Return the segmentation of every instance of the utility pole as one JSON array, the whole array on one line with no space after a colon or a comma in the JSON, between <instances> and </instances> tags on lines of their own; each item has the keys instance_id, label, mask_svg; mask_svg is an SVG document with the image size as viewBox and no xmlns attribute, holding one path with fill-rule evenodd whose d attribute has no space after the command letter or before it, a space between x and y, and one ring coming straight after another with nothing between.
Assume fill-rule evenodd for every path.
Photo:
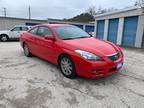
<instances>
[{"instance_id":1,"label":"utility pole","mask_svg":"<svg viewBox=\"0 0 144 108\"><path fill-rule=\"evenodd\" d=\"M4 14L4 16L5 18L7 14L6 13L6 8L2 8L5 10L3 10Z\"/></svg>"},{"instance_id":2,"label":"utility pole","mask_svg":"<svg viewBox=\"0 0 144 108\"><path fill-rule=\"evenodd\" d=\"M29 5L29 10L28 8L29 14L29 19L31 19L31 7Z\"/></svg>"}]
</instances>

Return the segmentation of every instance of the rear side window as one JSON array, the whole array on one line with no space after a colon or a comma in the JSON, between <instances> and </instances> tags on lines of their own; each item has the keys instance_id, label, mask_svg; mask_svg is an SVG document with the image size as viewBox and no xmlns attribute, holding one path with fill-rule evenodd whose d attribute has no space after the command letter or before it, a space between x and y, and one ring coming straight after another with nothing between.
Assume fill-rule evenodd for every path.
<instances>
[{"instance_id":1,"label":"rear side window","mask_svg":"<svg viewBox=\"0 0 144 108\"><path fill-rule=\"evenodd\" d=\"M28 27L22 27L22 31L27 31L28 29Z\"/></svg>"},{"instance_id":2,"label":"rear side window","mask_svg":"<svg viewBox=\"0 0 144 108\"><path fill-rule=\"evenodd\" d=\"M37 34L38 27L34 27L36 28L31 29L29 32L33 34Z\"/></svg>"},{"instance_id":3,"label":"rear side window","mask_svg":"<svg viewBox=\"0 0 144 108\"><path fill-rule=\"evenodd\" d=\"M46 35L52 35L51 30L50 32L49 28L45 27L39 27L37 33L37 35L42 37Z\"/></svg>"},{"instance_id":4,"label":"rear side window","mask_svg":"<svg viewBox=\"0 0 144 108\"><path fill-rule=\"evenodd\" d=\"M11 30L12 31L21 31L22 28L20 27L16 27Z\"/></svg>"}]
</instances>

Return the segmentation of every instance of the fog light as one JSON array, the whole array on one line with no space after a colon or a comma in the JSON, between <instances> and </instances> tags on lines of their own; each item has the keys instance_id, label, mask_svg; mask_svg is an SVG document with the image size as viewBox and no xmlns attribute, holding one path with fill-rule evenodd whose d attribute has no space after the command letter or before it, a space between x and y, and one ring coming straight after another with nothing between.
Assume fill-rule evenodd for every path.
<instances>
[{"instance_id":1,"label":"fog light","mask_svg":"<svg viewBox=\"0 0 144 108\"><path fill-rule=\"evenodd\" d=\"M101 69L97 70L92 70L92 74L95 74L103 72L103 70Z\"/></svg>"},{"instance_id":2,"label":"fog light","mask_svg":"<svg viewBox=\"0 0 144 108\"><path fill-rule=\"evenodd\" d=\"M92 73L93 74L95 74L99 72L97 70L93 70Z\"/></svg>"}]
</instances>

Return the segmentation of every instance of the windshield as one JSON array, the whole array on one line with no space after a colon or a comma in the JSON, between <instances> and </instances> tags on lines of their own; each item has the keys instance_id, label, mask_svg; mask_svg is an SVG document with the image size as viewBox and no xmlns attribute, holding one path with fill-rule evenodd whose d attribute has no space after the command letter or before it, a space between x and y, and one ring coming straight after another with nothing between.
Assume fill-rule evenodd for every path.
<instances>
[{"instance_id":1,"label":"windshield","mask_svg":"<svg viewBox=\"0 0 144 108\"><path fill-rule=\"evenodd\" d=\"M90 36L90 35L81 29L77 27L73 26L64 26L62 27L56 27L55 29L57 34L60 38L60 39L64 40L71 39L86 38L89 38Z\"/></svg>"}]
</instances>

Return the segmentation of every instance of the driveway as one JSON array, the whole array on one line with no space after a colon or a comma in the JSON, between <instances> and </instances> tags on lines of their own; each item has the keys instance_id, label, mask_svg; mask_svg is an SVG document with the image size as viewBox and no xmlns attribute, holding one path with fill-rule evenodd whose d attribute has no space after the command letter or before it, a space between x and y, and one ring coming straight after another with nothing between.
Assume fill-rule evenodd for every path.
<instances>
[{"instance_id":1,"label":"driveway","mask_svg":"<svg viewBox=\"0 0 144 108\"><path fill-rule=\"evenodd\" d=\"M28 58L24 56L22 48L20 46L19 42L8 42L2 43L1 41L0 46L0 108L143 108L144 106L144 50L140 49L128 48L123 48L124 53L125 57L125 63L123 69L115 74L111 76L103 78L97 79L93 79L77 78L73 80L65 78L60 72L58 68L46 61L39 58L35 57Z\"/></svg>"}]
</instances>

